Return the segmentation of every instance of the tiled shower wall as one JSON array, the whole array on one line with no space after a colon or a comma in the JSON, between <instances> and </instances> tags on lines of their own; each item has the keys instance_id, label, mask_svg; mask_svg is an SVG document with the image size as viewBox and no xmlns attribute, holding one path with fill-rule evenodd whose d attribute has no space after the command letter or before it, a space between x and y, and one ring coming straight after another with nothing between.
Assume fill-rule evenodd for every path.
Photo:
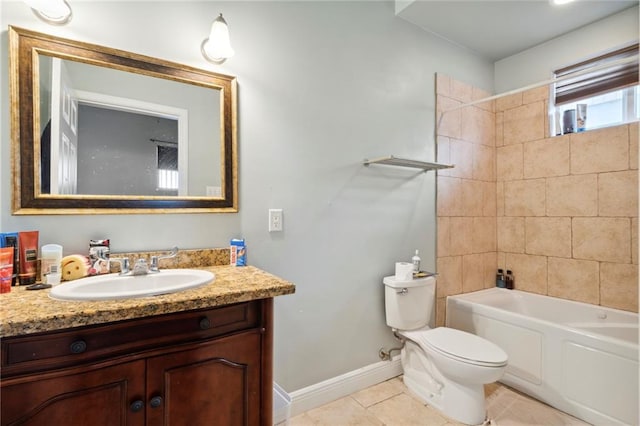
<instances>
[{"instance_id":1,"label":"tiled shower wall","mask_svg":"<svg viewBox=\"0 0 640 426\"><path fill-rule=\"evenodd\" d=\"M495 115L493 101L447 113L441 116L437 138L437 160L442 163L455 164L455 168L438 171L437 184L437 212L438 218L437 261L438 281L437 288L436 323L441 326L444 322L446 296L474 291L491 286L495 281L495 271L497 264L496 215L496 178ZM438 74L436 84L438 112L489 96L471 86Z\"/></svg>"},{"instance_id":2,"label":"tiled shower wall","mask_svg":"<svg viewBox=\"0 0 640 426\"><path fill-rule=\"evenodd\" d=\"M548 134L547 110L549 89L545 87L497 99L484 109L493 119L494 133L465 121L477 122L475 107L445 114L438 130L438 161L464 164L461 171L449 170L438 175L438 322L444 322L444 298L448 295L468 292L495 285L495 270L499 267L512 270L516 277L516 289L637 312L638 304L638 123L550 138ZM437 104L439 111L473 99L475 91L471 87L443 76L438 76ZM486 159L458 147L467 140L476 145L480 139L495 151L495 157ZM473 245L474 236L491 230L495 232L494 255ZM473 165L472 169L485 167L494 173L465 173L469 160ZM482 215L476 215L478 209L472 200L478 199L480 189L483 199ZM473 244L460 248L456 242L470 237ZM482 270L483 277L481 284L471 277ZM474 263L478 253L482 253L482 263ZM488 186L493 183L494 196ZM488 224L492 217L496 224Z\"/></svg>"}]
</instances>

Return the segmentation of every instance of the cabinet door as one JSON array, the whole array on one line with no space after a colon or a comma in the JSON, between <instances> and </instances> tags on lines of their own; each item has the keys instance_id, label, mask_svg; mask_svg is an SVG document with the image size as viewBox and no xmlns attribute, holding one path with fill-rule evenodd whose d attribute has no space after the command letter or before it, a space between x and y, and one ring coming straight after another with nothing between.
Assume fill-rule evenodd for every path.
<instances>
[{"instance_id":1,"label":"cabinet door","mask_svg":"<svg viewBox=\"0 0 640 426\"><path fill-rule=\"evenodd\" d=\"M6 379L1 382L1 425L12 425L39 426L46 425L85 426L115 426L119 425L140 426L145 425L145 416L143 399L145 382L145 364L142 360L112 366L68 369L54 373L36 374L27 377Z\"/></svg>"},{"instance_id":2,"label":"cabinet door","mask_svg":"<svg viewBox=\"0 0 640 426\"><path fill-rule=\"evenodd\" d=\"M147 425L196 425L201 426L258 425L260 421L261 383L261 333L257 330L239 334L196 346L189 350L177 352L148 359L147 366Z\"/></svg>"}]
</instances>

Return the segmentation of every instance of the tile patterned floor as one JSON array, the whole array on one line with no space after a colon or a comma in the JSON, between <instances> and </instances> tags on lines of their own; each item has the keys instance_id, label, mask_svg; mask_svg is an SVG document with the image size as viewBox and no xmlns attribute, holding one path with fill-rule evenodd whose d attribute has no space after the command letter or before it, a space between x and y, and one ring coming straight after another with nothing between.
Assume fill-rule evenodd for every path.
<instances>
[{"instance_id":1,"label":"tile patterned floor","mask_svg":"<svg viewBox=\"0 0 640 426\"><path fill-rule=\"evenodd\" d=\"M432 408L420 402L406 387L400 376L296 416L290 419L289 426L365 426L373 425L380 426L458 426L462 424L444 416ZM584 426L588 424L496 382L485 387L488 413L495 426L531 426L535 425L556 426Z\"/></svg>"}]
</instances>

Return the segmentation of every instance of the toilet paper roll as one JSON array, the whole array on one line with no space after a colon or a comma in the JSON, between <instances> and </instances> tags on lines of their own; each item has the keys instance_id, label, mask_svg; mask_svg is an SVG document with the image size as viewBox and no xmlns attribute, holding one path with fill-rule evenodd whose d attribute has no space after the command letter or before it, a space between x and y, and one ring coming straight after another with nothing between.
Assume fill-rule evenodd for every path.
<instances>
[{"instance_id":1,"label":"toilet paper roll","mask_svg":"<svg viewBox=\"0 0 640 426\"><path fill-rule=\"evenodd\" d=\"M395 267L395 279L399 281L408 281L413 279L413 264L408 262L396 262Z\"/></svg>"}]
</instances>

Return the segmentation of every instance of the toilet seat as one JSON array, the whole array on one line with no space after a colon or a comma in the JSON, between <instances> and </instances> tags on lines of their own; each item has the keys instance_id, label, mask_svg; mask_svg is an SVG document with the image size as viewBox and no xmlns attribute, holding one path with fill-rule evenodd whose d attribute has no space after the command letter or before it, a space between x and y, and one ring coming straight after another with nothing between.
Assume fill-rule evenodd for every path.
<instances>
[{"instance_id":1,"label":"toilet seat","mask_svg":"<svg viewBox=\"0 0 640 426\"><path fill-rule=\"evenodd\" d=\"M488 367L503 367L507 365L508 358L506 353L499 347L491 342L480 337L460 330L444 327L439 327L434 329L427 329L408 331L402 331L401 334L414 341L426 350L431 350L464 363Z\"/></svg>"}]
</instances>

